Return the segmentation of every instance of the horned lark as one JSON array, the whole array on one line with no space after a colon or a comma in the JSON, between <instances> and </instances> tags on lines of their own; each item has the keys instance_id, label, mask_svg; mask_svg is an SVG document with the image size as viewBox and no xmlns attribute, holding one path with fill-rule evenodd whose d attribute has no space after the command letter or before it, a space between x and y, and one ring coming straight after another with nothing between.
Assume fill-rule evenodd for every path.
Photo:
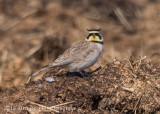
<instances>
[{"instance_id":1,"label":"horned lark","mask_svg":"<svg viewBox=\"0 0 160 114\"><path fill-rule=\"evenodd\" d=\"M50 68L57 67L65 68L73 72L80 72L82 76L84 76L82 72L81 71L85 69L90 67L95 64L99 57L102 51L103 45L103 39L99 33L100 29L91 29L87 31L89 32L89 33L85 39L85 40L79 43L78 43L67 50L54 61L46 66L45 66L38 71L32 74L32 76L38 75L41 72L46 70Z\"/></svg>"}]
</instances>

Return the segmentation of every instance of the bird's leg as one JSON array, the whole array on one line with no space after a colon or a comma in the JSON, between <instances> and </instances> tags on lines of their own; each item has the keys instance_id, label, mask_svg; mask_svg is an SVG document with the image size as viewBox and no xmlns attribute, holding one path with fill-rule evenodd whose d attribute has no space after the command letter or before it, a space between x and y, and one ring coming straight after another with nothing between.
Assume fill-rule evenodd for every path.
<instances>
[{"instance_id":1,"label":"bird's leg","mask_svg":"<svg viewBox=\"0 0 160 114\"><path fill-rule=\"evenodd\" d=\"M89 81L87 77L81 72L83 71L79 71L80 73L86 81Z\"/></svg>"},{"instance_id":2,"label":"bird's leg","mask_svg":"<svg viewBox=\"0 0 160 114\"><path fill-rule=\"evenodd\" d=\"M102 68L101 66L97 68L93 71L89 73L90 75L95 72L96 72Z\"/></svg>"}]
</instances>

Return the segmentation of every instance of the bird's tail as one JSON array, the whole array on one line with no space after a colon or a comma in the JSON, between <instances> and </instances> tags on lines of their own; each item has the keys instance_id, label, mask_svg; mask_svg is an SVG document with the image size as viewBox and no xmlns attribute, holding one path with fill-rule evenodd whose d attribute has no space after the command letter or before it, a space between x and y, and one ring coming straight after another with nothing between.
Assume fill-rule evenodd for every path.
<instances>
[{"instance_id":1,"label":"bird's tail","mask_svg":"<svg viewBox=\"0 0 160 114\"><path fill-rule=\"evenodd\" d=\"M43 67L38 71L32 74L32 78L33 77L46 70L54 66L48 65L47 65Z\"/></svg>"}]
</instances>

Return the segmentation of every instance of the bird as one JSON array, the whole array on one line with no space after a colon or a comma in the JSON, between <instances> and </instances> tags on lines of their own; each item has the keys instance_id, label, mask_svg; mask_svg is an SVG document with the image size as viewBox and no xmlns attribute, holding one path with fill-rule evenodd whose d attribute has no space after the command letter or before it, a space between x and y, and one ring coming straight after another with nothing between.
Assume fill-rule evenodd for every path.
<instances>
[{"instance_id":1,"label":"bird","mask_svg":"<svg viewBox=\"0 0 160 114\"><path fill-rule=\"evenodd\" d=\"M94 65L97 61L102 52L103 48L103 38L100 33L100 30L102 29L87 29L88 33L88 34L85 38L85 40L78 43L74 45L68 49L62 54L58 56L58 58L54 60L54 61L43 67L39 70L36 72L32 74L32 77L37 75L42 72L48 70L50 68L59 67L65 69L67 69L72 72L78 72L84 77L85 77L83 73L81 72L85 69L90 67Z\"/></svg>"}]
</instances>

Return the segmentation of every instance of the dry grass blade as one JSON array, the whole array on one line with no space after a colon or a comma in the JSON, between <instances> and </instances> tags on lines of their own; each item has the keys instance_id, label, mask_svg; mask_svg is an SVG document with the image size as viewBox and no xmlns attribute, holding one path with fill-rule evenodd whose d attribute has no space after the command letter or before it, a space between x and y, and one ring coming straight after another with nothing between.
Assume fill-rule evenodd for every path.
<instances>
[{"instance_id":1,"label":"dry grass blade","mask_svg":"<svg viewBox=\"0 0 160 114\"><path fill-rule=\"evenodd\" d=\"M120 113L121 114L123 114L124 109L125 110L129 103L127 103L123 108Z\"/></svg>"},{"instance_id":2,"label":"dry grass blade","mask_svg":"<svg viewBox=\"0 0 160 114\"><path fill-rule=\"evenodd\" d=\"M27 58L31 56L37 51L41 48L41 45L37 45L39 46L36 46L31 49L26 53L25 57Z\"/></svg>"},{"instance_id":3,"label":"dry grass blade","mask_svg":"<svg viewBox=\"0 0 160 114\"><path fill-rule=\"evenodd\" d=\"M147 56L142 57L144 58L141 57L141 59L134 62L134 64L135 64L142 61L143 60L147 58Z\"/></svg>"},{"instance_id":4,"label":"dry grass blade","mask_svg":"<svg viewBox=\"0 0 160 114\"><path fill-rule=\"evenodd\" d=\"M26 83L27 85L29 83L32 77L30 75Z\"/></svg>"},{"instance_id":5,"label":"dry grass blade","mask_svg":"<svg viewBox=\"0 0 160 114\"><path fill-rule=\"evenodd\" d=\"M140 66L142 62L142 60L146 59L147 57L148 56L144 56L142 59L142 56L140 60L135 62L134 64L136 64L138 61L138 66L135 72L137 73L139 70Z\"/></svg>"},{"instance_id":6,"label":"dry grass blade","mask_svg":"<svg viewBox=\"0 0 160 114\"><path fill-rule=\"evenodd\" d=\"M124 15L122 11L119 7L116 7L114 10L115 13L120 21L127 30L131 31L132 29L132 27Z\"/></svg>"},{"instance_id":7,"label":"dry grass blade","mask_svg":"<svg viewBox=\"0 0 160 114\"><path fill-rule=\"evenodd\" d=\"M61 85L56 92L55 96L57 96L58 93L65 83L66 82L66 78L62 83Z\"/></svg>"},{"instance_id":8,"label":"dry grass blade","mask_svg":"<svg viewBox=\"0 0 160 114\"><path fill-rule=\"evenodd\" d=\"M147 85L148 84L153 87L159 90L160 92L160 89L154 82L150 80L151 81L147 81Z\"/></svg>"},{"instance_id":9,"label":"dry grass blade","mask_svg":"<svg viewBox=\"0 0 160 114\"><path fill-rule=\"evenodd\" d=\"M134 78L137 78L137 75L135 74L130 70L126 68L123 69L127 70L132 76L133 74Z\"/></svg>"},{"instance_id":10,"label":"dry grass blade","mask_svg":"<svg viewBox=\"0 0 160 114\"><path fill-rule=\"evenodd\" d=\"M40 104L29 101L30 104L33 104L46 109L50 111L53 111L59 113L59 111L51 109L51 108Z\"/></svg>"},{"instance_id":11,"label":"dry grass blade","mask_svg":"<svg viewBox=\"0 0 160 114\"><path fill-rule=\"evenodd\" d=\"M134 70L133 66L130 60L128 60L130 67L132 70L133 72Z\"/></svg>"},{"instance_id":12,"label":"dry grass blade","mask_svg":"<svg viewBox=\"0 0 160 114\"><path fill-rule=\"evenodd\" d=\"M156 102L160 105L160 99L159 101L160 97L159 99L156 97L156 93L155 92L153 97Z\"/></svg>"},{"instance_id":13,"label":"dry grass blade","mask_svg":"<svg viewBox=\"0 0 160 114\"><path fill-rule=\"evenodd\" d=\"M4 25L1 26L5 26L3 28L3 30L8 32L10 30L16 26L24 20L37 12L37 10L33 10L28 13L24 15L22 15L22 18L17 20L13 20L10 24L8 23L6 24L5 22ZM22 12L22 14L23 14L23 13ZM8 26L8 24L9 24L9 25Z\"/></svg>"},{"instance_id":14,"label":"dry grass blade","mask_svg":"<svg viewBox=\"0 0 160 114\"><path fill-rule=\"evenodd\" d=\"M76 102L74 101L70 101L72 102L68 102L60 104L53 106L49 107L52 108L65 105L70 104Z\"/></svg>"},{"instance_id":15,"label":"dry grass blade","mask_svg":"<svg viewBox=\"0 0 160 114\"><path fill-rule=\"evenodd\" d=\"M139 103L140 103L140 99L141 100L144 93L144 91L141 96L139 98L134 108L134 113L136 114L136 110Z\"/></svg>"},{"instance_id":16,"label":"dry grass blade","mask_svg":"<svg viewBox=\"0 0 160 114\"><path fill-rule=\"evenodd\" d=\"M2 60L2 64L0 68L0 85L1 83L2 77L2 73L4 69L6 64L5 63L7 59L8 53L8 51L3 51Z\"/></svg>"},{"instance_id":17,"label":"dry grass blade","mask_svg":"<svg viewBox=\"0 0 160 114\"><path fill-rule=\"evenodd\" d=\"M33 104L46 109L49 111L53 111L58 113L60 112L52 108L59 108L57 107L65 105L70 104L76 102L74 101L68 102L60 104L53 106L50 107L46 106L36 103L29 101L29 103Z\"/></svg>"},{"instance_id":18,"label":"dry grass blade","mask_svg":"<svg viewBox=\"0 0 160 114\"><path fill-rule=\"evenodd\" d=\"M141 59L134 62L132 63L129 59L128 61L129 65L131 69L131 70L128 69L129 72L136 78L137 78L137 74L140 68L141 63L142 65L142 60L146 59L148 57L146 56L142 57L141 58ZM134 66L135 65L138 64L136 68L132 66Z\"/></svg>"},{"instance_id":19,"label":"dry grass blade","mask_svg":"<svg viewBox=\"0 0 160 114\"><path fill-rule=\"evenodd\" d=\"M135 89L133 88L121 87L121 88L125 90L133 93Z\"/></svg>"}]
</instances>

